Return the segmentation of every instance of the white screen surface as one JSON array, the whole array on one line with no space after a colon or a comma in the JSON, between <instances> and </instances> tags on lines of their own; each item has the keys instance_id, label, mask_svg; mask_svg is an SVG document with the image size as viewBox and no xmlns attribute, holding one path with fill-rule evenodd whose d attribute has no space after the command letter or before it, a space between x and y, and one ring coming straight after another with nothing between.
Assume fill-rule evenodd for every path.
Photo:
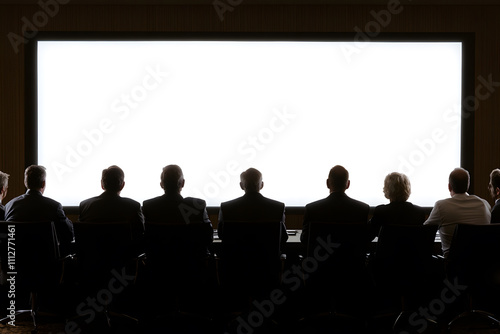
<instances>
[{"instance_id":1,"label":"white screen surface","mask_svg":"<svg viewBox=\"0 0 500 334\"><path fill-rule=\"evenodd\" d=\"M105 41L39 41L38 46L38 163L47 167L47 186L45 194L67 206L77 206L83 199L101 194L100 181L102 169L116 164L124 170L126 185L121 195L140 201L163 194L159 184L162 166L177 163L183 170L186 183L181 195L204 198L211 207L244 194L239 186L239 174L251 166L263 172L263 195L283 202L288 206L301 206L328 195L326 180L331 167L340 163L350 172L351 185L346 194L374 206L388 202L382 191L384 178L389 172L398 171L407 174L412 184L411 203L432 207L436 200L448 197L447 182L450 171L460 165L461 42L372 42L352 54L358 43L332 42L302 42L154 41L141 42Z\"/></svg>"}]
</instances>

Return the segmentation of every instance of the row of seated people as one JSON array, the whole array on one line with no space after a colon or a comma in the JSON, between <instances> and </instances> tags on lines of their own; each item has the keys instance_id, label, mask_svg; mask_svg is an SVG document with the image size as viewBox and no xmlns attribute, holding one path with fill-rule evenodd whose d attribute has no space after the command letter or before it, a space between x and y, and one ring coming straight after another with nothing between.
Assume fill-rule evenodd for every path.
<instances>
[{"instance_id":1,"label":"row of seated people","mask_svg":"<svg viewBox=\"0 0 500 334\"><path fill-rule=\"evenodd\" d=\"M407 201L411 192L410 181L406 175L399 173L390 173L384 181L384 195L390 200L390 204L377 206L371 219L371 238L375 237L383 224L402 223L412 225L428 224L438 225L441 237L443 254L447 256L455 225L462 223L485 224L500 223L500 170L495 168L490 175L489 189L496 203L492 211L488 202L476 196L467 194L470 182L470 175L465 169L457 168L451 172L448 185L451 198L437 201L427 220L423 209ZM203 222L211 226L204 200L190 197L182 197L181 192L185 182L181 168L176 165L167 165L161 173L161 187L166 191L164 195L144 201L143 206L131 199L121 197L120 193L125 184L123 170L117 166L112 166L102 171L101 185L104 191L100 196L87 199L80 203L79 212L79 221L95 222L128 221L132 224L136 237L140 239L144 231L144 221L157 222ZM43 166L32 165L25 170L25 179L26 193L13 199L4 207L0 205L0 220L13 221L55 221L60 244L64 245L74 242L73 224L65 215L60 203L44 196L46 172ZM326 184L331 194L323 199L306 205L301 238L302 243L307 243L309 223L315 221L348 222L368 222L369 205L351 198L345 192L350 187L349 173L344 167L337 165L331 169ZM287 240L285 221L285 204L265 197L259 192L263 187L262 175L257 169L251 168L241 174L240 186L245 193L242 197L221 204L218 221L218 236L222 240L224 236L224 221L234 220L239 221L280 220L283 225L282 244ZM6 196L8 175L0 172L0 200ZM212 242L212 233L207 238L208 242Z\"/></svg>"},{"instance_id":2,"label":"row of seated people","mask_svg":"<svg viewBox=\"0 0 500 334\"><path fill-rule=\"evenodd\" d=\"M182 197L180 193L184 185L182 170L176 164L164 167L161 177L161 186L165 191L165 195L145 201L141 209L140 204L130 199L121 198L119 194L124 185L124 173L118 166L112 166L103 171L102 182L104 193L100 196L86 200L81 203L79 221L86 222L129 221L134 228L137 239L141 239L144 232L144 222L162 222L169 221L189 223L198 222L207 226L205 242L208 249L213 237L212 226L207 214L205 202L199 199ZM489 224L491 219L490 206L486 201L475 196L466 194L470 180L468 172L462 169L456 169L450 174L449 185L451 198L437 202L426 221L424 209L407 202L410 192L410 182L404 174L392 173L387 176L384 185L384 193L391 203L376 208L369 225L369 238L376 236L381 226L397 223L405 223L411 225L439 225L441 233L443 252L447 257L454 226L461 223ZM73 225L65 216L60 204L52 200L42 196L45 185L45 169L40 166L29 166L25 173L25 181L28 192L7 203L5 221L41 221L46 220L55 222L58 239L64 244L71 244L74 240ZM259 193L263 186L262 175L258 170L252 168L241 174L241 187L246 194L238 199L220 204L218 235L224 241L225 222L234 221L279 221L281 225L281 239L282 245L287 239L285 221L285 204L264 197ZM369 205L349 198L345 193L350 184L348 172L341 166L335 166L331 170L326 182L331 194L325 199L307 205L301 239L304 244L308 243L311 223L323 221L350 223L368 222ZM490 183L492 194L500 195L500 189L495 184L495 174L492 173ZM350 281L355 277L349 276Z\"/></svg>"}]
</instances>

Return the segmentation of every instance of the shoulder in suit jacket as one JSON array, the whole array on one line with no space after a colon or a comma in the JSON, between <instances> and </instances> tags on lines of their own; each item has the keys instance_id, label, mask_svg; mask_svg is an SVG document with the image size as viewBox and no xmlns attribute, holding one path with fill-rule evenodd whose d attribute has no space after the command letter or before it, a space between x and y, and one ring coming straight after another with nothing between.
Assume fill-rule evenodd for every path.
<instances>
[{"instance_id":1,"label":"shoulder in suit jacket","mask_svg":"<svg viewBox=\"0 0 500 334\"><path fill-rule=\"evenodd\" d=\"M332 192L328 197L311 203L306 205L305 210L301 239L301 243L307 243L309 232L309 224L316 221L321 222L356 223L368 221L368 216L370 208L368 204L362 202L351 198L343 192Z\"/></svg>"},{"instance_id":2,"label":"shoulder in suit jacket","mask_svg":"<svg viewBox=\"0 0 500 334\"><path fill-rule=\"evenodd\" d=\"M281 239L282 245L288 239L288 235L286 234L285 217L285 207L284 203L264 197L263 195L257 192L246 192L243 196L221 204L219 212L219 217L217 230L219 238L223 239L224 221L279 221L282 223L282 230Z\"/></svg>"},{"instance_id":3,"label":"shoulder in suit jacket","mask_svg":"<svg viewBox=\"0 0 500 334\"><path fill-rule=\"evenodd\" d=\"M147 200L143 202L143 212L146 222L165 223L198 223L207 224L206 235L206 245L207 247L213 242L213 228L206 209L206 202L201 199L189 197L184 198L179 194L164 194L164 195Z\"/></svg>"},{"instance_id":4,"label":"shoulder in suit jacket","mask_svg":"<svg viewBox=\"0 0 500 334\"><path fill-rule=\"evenodd\" d=\"M34 222L39 221L53 221L55 226L58 239L64 249L63 244L69 244L74 240L73 224L66 216L60 203L52 199L43 196L41 192L37 191L29 190L26 193L15 198L8 202L6 206L5 219L7 221Z\"/></svg>"},{"instance_id":5,"label":"shoulder in suit jacket","mask_svg":"<svg viewBox=\"0 0 500 334\"><path fill-rule=\"evenodd\" d=\"M425 218L425 212L423 208L406 201L404 202L394 202L384 205L380 205L375 208L373 215L370 221L370 231L371 239L377 236L381 227L388 224L409 225L423 225Z\"/></svg>"},{"instance_id":6,"label":"shoulder in suit jacket","mask_svg":"<svg viewBox=\"0 0 500 334\"><path fill-rule=\"evenodd\" d=\"M497 200L494 205L491 212L491 223L493 224L500 223L500 200Z\"/></svg>"},{"instance_id":7,"label":"shoulder in suit jacket","mask_svg":"<svg viewBox=\"0 0 500 334\"><path fill-rule=\"evenodd\" d=\"M79 206L79 221L84 222L129 222L132 226L134 235L138 238L140 238L144 231L144 217L142 213L140 203L129 198L120 197L119 194L106 191L99 196L98 196L87 199L81 202Z\"/></svg>"}]
</instances>

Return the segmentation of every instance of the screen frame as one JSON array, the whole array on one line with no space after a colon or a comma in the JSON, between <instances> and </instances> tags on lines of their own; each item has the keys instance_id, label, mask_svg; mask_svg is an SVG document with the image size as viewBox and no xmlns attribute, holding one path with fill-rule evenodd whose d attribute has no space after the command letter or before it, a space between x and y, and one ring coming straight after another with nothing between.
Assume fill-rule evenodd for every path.
<instances>
[{"instance_id":1,"label":"screen frame","mask_svg":"<svg viewBox=\"0 0 500 334\"><path fill-rule=\"evenodd\" d=\"M318 41L355 42L361 43L369 42L462 42L461 128L460 167L467 169L474 176L474 114L476 106L471 107L468 98L475 96L475 34L467 32L461 33L379 33L375 36L367 36L371 33L361 33L347 32L343 33L329 32L286 32L278 33L260 32L256 33L232 32L215 33L199 32L85 32L80 31L56 32L37 32L39 33L25 47L25 163L25 167L38 163L38 133L37 129L38 115L37 100L38 102L37 85L37 46L39 41L202 41ZM305 207L287 207L287 214L302 214ZM214 214L218 211L218 207L208 207L209 213ZM78 207L64 207L72 213L78 212ZM472 182L468 193L474 193Z\"/></svg>"}]
</instances>

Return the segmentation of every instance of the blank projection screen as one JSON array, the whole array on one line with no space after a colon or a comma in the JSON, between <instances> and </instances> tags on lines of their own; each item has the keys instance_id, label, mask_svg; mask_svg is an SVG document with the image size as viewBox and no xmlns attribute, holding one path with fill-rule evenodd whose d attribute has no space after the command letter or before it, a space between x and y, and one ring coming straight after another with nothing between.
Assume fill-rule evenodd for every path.
<instances>
[{"instance_id":1,"label":"blank projection screen","mask_svg":"<svg viewBox=\"0 0 500 334\"><path fill-rule=\"evenodd\" d=\"M176 164L182 167L186 182L181 195L204 198L211 207L240 196L239 174L251 166L263 172L263 195L283 202L288 206L301 206L327 196L326 178L331 167L342 164L350 173L351 185L346 194L374 206L388 203L382 192L384 178L389 172L399 171L409 176L412 186L411 202L423 206L433 206L436 200L448 197L447 183L450 170L461 165L462 42L402 41L393 42L205 40L129 40L40 40L37 44L36 64L37 86L37 162L47 168L47 186L45 195L61 202L65 206L77 206L83 199L101 194L101 170L113 164L124 169L126 185L121 195L140 201L161 195L160 176L163 166Z\"/></svg>"}]
</instances>

